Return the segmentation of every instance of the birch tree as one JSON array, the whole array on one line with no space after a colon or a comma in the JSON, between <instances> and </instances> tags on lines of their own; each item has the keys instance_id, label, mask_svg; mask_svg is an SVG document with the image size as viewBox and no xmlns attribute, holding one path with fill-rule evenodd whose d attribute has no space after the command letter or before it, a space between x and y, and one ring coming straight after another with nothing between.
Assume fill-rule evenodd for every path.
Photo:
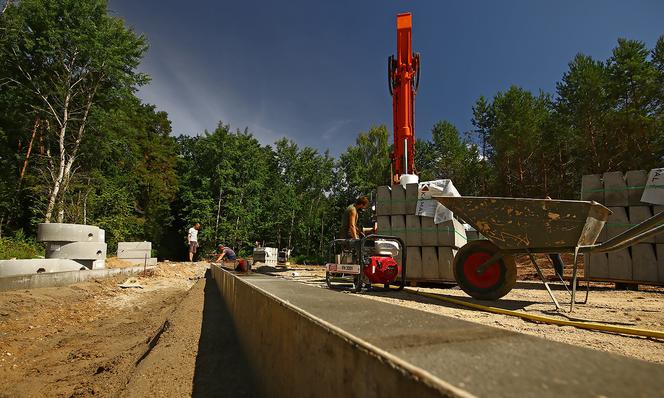
<instances>
[{"instance_id":1,"label":"birch tree","mask_svg":"<svg viewBox=\"0 0 664 398\"><path fill-rule=\"evenodd\" d=\"M122 20L108 16L106 0L91 0L83 2L72 0L24 0L8 7L0 19L0 54L6 67L4 72L0 72L0 87L9 85L21 88L29 97L31 110L50 122L49 149L46 153L43 173L49 180L48 198L44 215L44 222L51 222L57 209L62 209L66 192L75 170L82 143L90 127L95 108L134 91L138 85L146 82L147 78L135 70L146 48L145 40L123 25ZM63 212L58 211L57 222L63 222Z\"/></svg>"}]
</instances>

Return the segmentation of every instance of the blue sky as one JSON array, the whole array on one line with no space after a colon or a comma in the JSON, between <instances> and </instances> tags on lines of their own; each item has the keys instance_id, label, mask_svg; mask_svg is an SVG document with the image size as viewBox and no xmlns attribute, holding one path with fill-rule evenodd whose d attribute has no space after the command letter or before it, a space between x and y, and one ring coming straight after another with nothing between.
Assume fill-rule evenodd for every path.
<instances>
[{"instance_id":1,"label":"blue sky","mask_svg":"<svg viewBox=\"0 0 664 398\"><path fill-rule=\"evenodd\" d=\"M574 55L580 52L601 59L608 58L619 37L642 40L651 48L664 30L664 1L439 1L260 1L190 0L186 2L167 0L109 0L110 10L148 38L151 46L140 68L151 75L152 83L140 89L139 96L169 113L174 133L195 135L214 128L219 120L241 129L247 127L266 145L285 135L302 146L328 149L336 155L353 143L358 132L367 130L371 125L386 124L391 132L391 102L386 81L386 58L395 52L396 38L395 18L398 12L413 12L413 47L422 55L422 78L416 101L416 137L430 139L430 129L436 121L445 119L454 123L462 132L471 129L471 107L480 95L491 97L498 91L517 85L535 92L541 90L552 92Z\"/></svg>"}]
</instances>

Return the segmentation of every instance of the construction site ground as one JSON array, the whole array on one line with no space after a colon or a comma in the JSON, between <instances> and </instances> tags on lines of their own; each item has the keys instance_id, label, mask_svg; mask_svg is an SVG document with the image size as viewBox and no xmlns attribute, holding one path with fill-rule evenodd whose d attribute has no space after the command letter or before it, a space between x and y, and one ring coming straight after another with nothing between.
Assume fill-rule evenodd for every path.
<instances>
[{"instance_id":1,"label":"construction site ground","mask_svg":"<svg viewBox=\"0 0 664 398\"><path fill-rule=\"evenodd\" d=\"M591 283L588 303L576 306L572 314L557 312L544 287L537 277L533 266L528 263L526 258L518 258L518 285L507 295L498 301L480 301L471 298L455 285L423 284L412 289L444 295L478 304L555 318L602 323L644 329L664 331L664 287L639 285L639 290L616 290L613 283ZM476 310L403 291L385 291L362 292L366 299L382 301L437 314L441 314L556 341L615 353L657 363L664 363L664 341L659 339L585 330L569 326L560 326L534 322L515 317ZM256 270L300 282L326 288L324 268L320 266L308 266L290 265L286 267L260 267ZM569 301L569 296L560 284L552 287L559 301ZM538 258L546 277L551 277L553 273L544 258ZM582 299L586 295L584 283L577 296ZM570 258L564 257L565 263L569 264ZM570 276L570 270L566 269L566 276Z\"/></svg>"},{"instance_id":2,"label":"construction site ground","mask_svg":"<svg viewBox=\"0 0 664 398\"><path fill-rule=\"evenodd\" d=\"M127 396L256 396L248 369L232 325L232 321L221 300L215 284L206 275L207 263L159 263L158 267L133 277L118 277L91 281L65 287L0 292L0 378L3 382L0 396ZM467 309L406 292L377 292L361 293L362 298L387 302L572 344L616 353L653 362L664 363L664 342L660 340L589 331L529 322L516 318ZM612 285L593 284L589 304L578 306L571 318L651 329L664 330L664 288L649 288L639 291L615 291ZM481 304L563 318L568 316L556 313L543 288L534 281L522 282L502 300ZM321 266L259 267L255 270L325 289L324 272ZM456 287L427 286L417 288L474 302ZM520 267L520 278L533 279L527 267ZM564 291L557 291L562 298Z\"/></svg>"},{"instance_id":3,"label":"construction site ground","mask_svg":"<svg viewBox=\"0 0 664 398\"><path fill-rule=\"evenodd\" d=\"M63 287L0 292L0 396L55 396L60 397L83 396L219 396L221 392L231 396L252 396L251 383L247 383L239 347L215 285L206 276L207 263L160 263L156 268L133 277L118 277L91 281Z\"/></svg>"}]
</instances>

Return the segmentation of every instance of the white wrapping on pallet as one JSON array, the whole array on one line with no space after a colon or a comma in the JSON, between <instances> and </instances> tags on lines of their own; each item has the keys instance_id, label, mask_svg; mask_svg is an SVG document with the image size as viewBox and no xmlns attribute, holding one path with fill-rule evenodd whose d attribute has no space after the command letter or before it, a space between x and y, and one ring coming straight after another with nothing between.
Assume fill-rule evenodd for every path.
<instances>
[{"instance_id":1,"label":"white wrapping on pallet","mask_svg":"<svg viewBox=\"0 0 664 398\"><path fill-rule=\"evenodd\" d=\"M452 196L459 197L460 195L450 179L442 179L440 180L428 181L419 183L417 208L416 209L416 215L430 217L434 217L434 223L438 224L452 219L453 213L448 209L443 206L437 201L432 199L432 195L441 196Z\"/></svg>"},{"instance_id":2,"label":"white wrapping on pallet","mask_svg":"<svg viewBox=\"0 0 664 398\"><path fill-rule=\"evenodd\" d=\"M657 168L651 170L648 176L643 194L641 198L641 202L654 204L657 205L664 205L664 168Z\"/></svg>"}]
</instances>

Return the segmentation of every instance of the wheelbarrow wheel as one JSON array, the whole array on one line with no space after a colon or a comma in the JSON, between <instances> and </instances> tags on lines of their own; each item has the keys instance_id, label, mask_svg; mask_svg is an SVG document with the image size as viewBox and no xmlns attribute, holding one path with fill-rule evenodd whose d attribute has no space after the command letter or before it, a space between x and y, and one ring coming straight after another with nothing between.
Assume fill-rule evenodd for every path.
<instances>
[{"instance_id":1,"label":"wheelbarrow wheel","mask_svg":"<svg viewBox=\"0 0 664 398\"><path fill-rule=\"evenodd\" d=\"M487 240L479 240L468 243L459 250L454 260L454 276L461 289L473 298L484 300L497 300L511 291L516 283L516 264L513 256L507 254L486 268L482 273L478 273L478 268L497 253L499 249L496 245Z\"/></svg>"}]
</instances>

